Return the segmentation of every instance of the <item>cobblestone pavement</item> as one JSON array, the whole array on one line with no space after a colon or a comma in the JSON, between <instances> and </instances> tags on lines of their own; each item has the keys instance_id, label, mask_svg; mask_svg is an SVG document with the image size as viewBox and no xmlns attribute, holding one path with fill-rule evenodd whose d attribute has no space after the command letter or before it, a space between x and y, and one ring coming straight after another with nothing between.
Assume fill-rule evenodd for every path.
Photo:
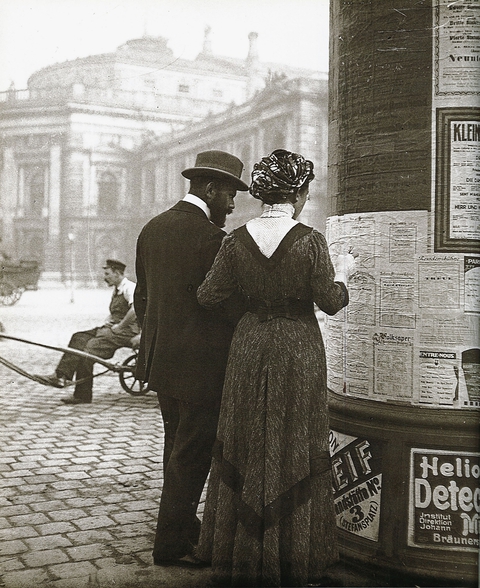
<instances>
[{"instance_id":1,"label":"cobblestone pavement","mask_svg":"<svg viewBox=\"0 0 480 588\"><path fill-rule=\"evenodd\" d=\"M95 379L93 405L68 406L60 402L61 396L72 392L42 386L25 378L0 365L0 563L2 588L137 588L163 587L172 588L205 588L212 585L209 569L193 570L152 566L151 553L162 481L161 459L163 446L163 429L156 396L152 393L134 398L122 390L117 375L111 372ZM0 321L8 334L51 345L66 346L72 332L101 324L106 316L111 292L107 289L75 291L73 304L69 290L57 289L26 291L14 307L0 307ZM58 352L3 339L0 343L0 355L21 366L29 373L52 373L60 356ZM387 586L382 582L341 564L337 571L338 586ZM130 352L125 349L117 351L115 360L121 362Z\"/></svg>"},{"instance_id":2,"label":"cobblestone pavement","mask_svg":"<svg viewBox=\"0 0 480 588\"><path fill-rule=\"evenodd\" d=\"M1 586L7 588L46 586L69 588L121 586L208 586L209 570L194 571L160 568L151 565L151 553L162 480L161 460L163 441L161 417L154 393L134 398L122 390L117 374L110 373L96 378L94 386L94 402L90 405L68 406L60 402L60 396L72 393L43 386L0 366L0 564L2 572ZM62 289L26 291L16 306L0 308L0 320L8 334L52 345L66 346L72 332L102 323L107 314L111 291L107 289L76 291L72 305L69 291ZM52 373L60 353L4 339L0 341L0 354L32 373ZM118 350L115 359L121 361L130 351Z\"/></svg>"}]
</instances>

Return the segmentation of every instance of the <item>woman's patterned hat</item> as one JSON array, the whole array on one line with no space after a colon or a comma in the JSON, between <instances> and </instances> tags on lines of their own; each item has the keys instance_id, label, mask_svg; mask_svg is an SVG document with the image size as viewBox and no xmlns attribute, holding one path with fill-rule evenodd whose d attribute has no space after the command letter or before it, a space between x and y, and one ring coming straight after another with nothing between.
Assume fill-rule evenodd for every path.
<instances>
[{"instance_id":1,"label":"woman's patterned hat","mask_svg":"<svg viewBox=\"0 0 480 588\"><path fill-rule=\"evenodd\" d=\"M260 162L255 164L252 173L252 182L249 189L252 196L258 199L265 201L269 195L282 195L286 197L294 193L308 181L309 182L315 178L313 171L314 166L312 162L300 155L283 149L279 149L274 151L267 157L262 158Z\"/></svg>"}]
</instances>

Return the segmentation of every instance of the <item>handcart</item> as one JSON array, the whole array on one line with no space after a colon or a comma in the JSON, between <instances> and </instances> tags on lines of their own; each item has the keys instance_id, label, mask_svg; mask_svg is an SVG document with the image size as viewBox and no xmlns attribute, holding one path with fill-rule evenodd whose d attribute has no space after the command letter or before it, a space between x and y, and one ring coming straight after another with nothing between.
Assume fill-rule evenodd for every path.
<instances>
[{"instance_id":1,"label":"handcart","mask_svg":"<svg viewBox=\"0 0 480 588\"><path fill-rule=\"evenodd\" d=\"M107 361L103 359L85 352L70 348L59 347L31 341L4 333L0 333L0 340L3 339L11 340L57 351L64 353L68 353L91 360L107 369L93 375L94 378L110 371L118 373L120 384L123 390L133 396L142 396L148 393L149 389L147 383L137 379L135 374L137 361L137 350L132 346L132 353L120 364ZM45 385L50 385L40 376L30 373L0 355L0 363L19 374L38 383ZM63 387L73 386L77 384L77 380L72 382Z\"/></svg>"}]
</instances>

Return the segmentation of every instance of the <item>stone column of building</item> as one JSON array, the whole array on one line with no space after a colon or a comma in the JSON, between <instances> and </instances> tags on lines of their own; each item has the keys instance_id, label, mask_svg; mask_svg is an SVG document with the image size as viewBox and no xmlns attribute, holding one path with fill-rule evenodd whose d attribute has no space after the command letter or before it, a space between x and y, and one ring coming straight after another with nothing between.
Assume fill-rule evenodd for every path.
<instances>
[{"instance_id":1,"label":"stone column of building","mask_svg":"<svg viewBox=\"0 0 480 588\"><path fill-rule=\"evenodd\" d=\"M15 155L14 146L9 142L4 145L3 152L3 167L1 170L0 198L2 219L0 225L1 229L0 236L3 242L3 247L8 254L12 255L15 251L15 243L14 226L13 221L17 204L17 168L15 162Z\"/></svg>"},{"instance_id":2,"label":"stone column of building","mask_svg":"<svg viewBox=\"0 0 480 588\"><path fill-rule=\"evenodd\" d=\"M82 154L82 166L83 170L82 179L82 199L81 216L88 216L91 204L91 198L90 194L91 190L91 186L93 179L92 175L91 156L91 152L87 152Z\"/></svg>"},{"instance_id":3,"label":"stone column of building","mask_svg":"<svg viewBox=\"0 0 480 588\"><path fill-rule=\"evenodd\" d=\"M26 210L26 205L25 198L26 200L25 189L25 169L22 165L17 168L17 191L14 208L15 213L15 218L24 218Z\"/></svg>"},{"instance_id":4,"label":"stone column of building","mask_svg":"<svg viewBox=\"0 0 480 588\"><path fill-rule=\"evenodd\" d=\"M60 224L61 220L60 213L61 191L61 164L62 149L60 144L54 143L50 148L49 172L48 185L48 226L45 247L45 264L43 278L52 280L60 281L61 276L59 260L63 257L62 245L60 240L61 228Z\"/></svg>"},{"instance_id":5,"label":"stone column of building","mask_svg":"<svg viewBox=\"0 0 480 588\"><path fill-rule=\"evenodd\" d=\"M331 394L331 442L337 522L342 553L389 572L393 583L406 574L466 585L478 579L478 524L480 512L478 410L480 405L479 370L479 216L480 198L478 80L480 55L478 2L435 0L369 0L358 2L331 0L329 189L336 214L327 220L327 236L333 257L351 250L357 254L356 271L349 281L350 304L327 323L328 382Z\"/></svg>"},{"instance_id":6,"label":"stone column of building","mask_svg":"<svg viewBox=\"0 0 480 588\"><path fill-rule=\"evenodd\" d=\"M90 152L89 157L89 180L84 192L85 199L84 203L86 208L86 216L90 216L94 213L96 213L98 202L97 170L96 162L93 161L92 155Z\"/></svg>"},{"instance_id":7,"label":"stone column of building","mask_svg":"<svg viewBox=\"0 0 480 588\"><path fill-rule=\"evenodd\" d=\"M263 157L268 155L265 150L264 143L264 138L265 132L263 126L258 126L256 132L254 136L254 144L253 148L254 158L254 163L259 160Z\"/></svg>"}]
</instances>

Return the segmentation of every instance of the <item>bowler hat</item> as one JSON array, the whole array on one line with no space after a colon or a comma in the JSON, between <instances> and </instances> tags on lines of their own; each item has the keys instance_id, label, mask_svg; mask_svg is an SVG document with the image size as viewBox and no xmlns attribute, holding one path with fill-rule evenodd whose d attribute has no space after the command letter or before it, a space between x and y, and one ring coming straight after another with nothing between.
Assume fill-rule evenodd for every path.
<instances>
[{"instance_id":1,"label":"bowler hat","mask_svg":"<svg viewBox=\"0 0 480 588\"><path fill-rule=\"evenodd\" d=\"M240 179L244 167L242 161L235 156L223 151L213 150L199 153L196 158L195 167L188 168L181 172L183 176L189 179L199 176L209 176L222 178L232 181L236 189L240 191L247 191L249 186Z\"/></svg>"},{"instance_id":2,"label":"bowler hat","mask_svg":"<svg viewBox=\"0 0 480 588\"><path fill-rule=\"evenodd\" d=\"M113 259L108 259L107 258L106 263L103 267L103 269L105 269L109 268L115 271L119 271L119 272L123 273L127 265L120 261Z\"/></svg>"}]
</instances>

